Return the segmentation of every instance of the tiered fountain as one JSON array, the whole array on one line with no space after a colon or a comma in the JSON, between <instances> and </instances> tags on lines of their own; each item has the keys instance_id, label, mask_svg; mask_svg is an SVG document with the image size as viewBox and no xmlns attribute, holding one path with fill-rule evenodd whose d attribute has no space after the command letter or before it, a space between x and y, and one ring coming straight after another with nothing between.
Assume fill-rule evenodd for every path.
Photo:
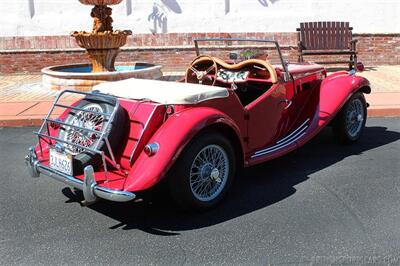
<instances>
[{"instance_id":1,"label":"tiered fountain","mask_svg":"<svg viewBox=\"0 0 400 266\"><path fill-rule=\"evenodd\" d=\"M71 34L76 40L79 46L86 49L91 64L76 64L53 66L42 69L44 87L58 90L63 89L72 89L84 91L90 91L93 86L102 82L120 80L135 77L135 78L158 79L162 77L161 66L141 62L137 62L132 65L119 65L115 66L115 60L122 46L126 45L127 37L133 33L129 30L119 31L120 30L113 31L112 24L113 20L111 16L113 10L106 5L115 5L120 3L124 0L79 0L82 4L91 5L95 5L90 14L94 19L93 28L92 32L76 31Z\"/></svg>"}]
</instances>

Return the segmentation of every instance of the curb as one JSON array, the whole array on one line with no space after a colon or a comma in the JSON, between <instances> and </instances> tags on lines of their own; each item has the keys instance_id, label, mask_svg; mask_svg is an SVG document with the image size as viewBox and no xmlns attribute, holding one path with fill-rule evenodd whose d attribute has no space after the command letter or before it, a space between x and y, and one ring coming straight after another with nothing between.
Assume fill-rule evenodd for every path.
<instances>
[{"instance_id":1,"label":"curb","mask_svg":"<svg viewBox=\"0 0 400 266\"><path fill-rule=\"evenodd\" d=\"M21 119L17 118L9 118L11 119L0 120L0 127L22 127L35 126L39 126L42 124L43 120L40 118L25 118Z\"/></svg>"},{"instance_id":2,"label":"curb","mask_svg":"<svg viewBox=\"0 0 400 266\"><path fill-rule=\"evenodd\" d=\"M369 108L368 111L368 117L400 117L400 107L398 108Z\"/></svg>"}]
</instances>

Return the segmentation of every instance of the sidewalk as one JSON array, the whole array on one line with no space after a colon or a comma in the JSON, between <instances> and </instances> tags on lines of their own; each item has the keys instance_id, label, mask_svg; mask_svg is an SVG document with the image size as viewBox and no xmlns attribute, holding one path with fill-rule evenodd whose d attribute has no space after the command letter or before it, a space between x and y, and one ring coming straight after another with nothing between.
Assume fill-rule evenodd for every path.
<instances>
[{"instance_id":1,"label":"sidewalk","mask_svg":"<svg viewBox=\"0 0 400 266\"><path fill-rule=\"evenodd\" d=\"M372 90L371 94L366 94L366 99L370 106L368 109L368 117L400 117L400 66L399 65L395 66L388 66L366 67L364 72L358 74L366 78L370 81Z\"/></svg>"},{"instance_id":2,"label":"sidewalk","mask_svg":"<svg viewBox=\"0 0 400 266\"><path fill-rule=\"evenodd\" d=\"M0 75L0 127L31 126L35 126L40 125L43 117L47 114L58 91L51 91L41 88L40 84L41 80L41 75L37 75ZM368 112L369 117L396 116L400 117L400 66L378 66L380 67L366 68L365 72L359 74L369 79L372 85L372 94L366 95L367 101L370 105ZM183 74L179 72L169 72L165 74L164 79L170 81L176 80ZM68 95L64 100L63 104L73 103L76 99ZM56 109L54 113L57 116L64 110Z\"/></svg>"}]
</instances>

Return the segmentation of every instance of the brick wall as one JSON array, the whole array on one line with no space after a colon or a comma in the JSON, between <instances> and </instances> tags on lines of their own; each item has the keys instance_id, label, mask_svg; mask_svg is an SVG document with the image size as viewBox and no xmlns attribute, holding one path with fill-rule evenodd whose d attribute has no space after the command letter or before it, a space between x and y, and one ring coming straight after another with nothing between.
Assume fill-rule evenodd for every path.
<instances>
[{"instance_id":1,"label":"brick wall","mask_svg":"<svg viewBox=\"0 0 400 266\"><path fill-rule=\"evenodd\" d=\"M142 34L136 34L128 39L128 43L117 58L117 62L128 63L135 61L145 61L163 65L165 70L183 70L194 57L193 38L216 37L228 38L232 37L263 38L274 39L278 41L282 47L285 58L293 63L297 61L296 51L297 35L294 31L290 33L198 33ZM84 51L77 46L73 38L66 36L34 36L30 37L0 37L0 73L40 72L43 67L53 65L73 63L88 62ZM359 41L357 45L359 53L358 59L368 66L391 64L400 64L400 34L356 34L355 36ZM306 60L312 61L340 59L338 55L330 58L322 56L317 57L305 57ZM212 48L215 55L224 57L228 50L220 48ZM343 59L347 59L346 55Z\"/></svg>"}]
</instances>

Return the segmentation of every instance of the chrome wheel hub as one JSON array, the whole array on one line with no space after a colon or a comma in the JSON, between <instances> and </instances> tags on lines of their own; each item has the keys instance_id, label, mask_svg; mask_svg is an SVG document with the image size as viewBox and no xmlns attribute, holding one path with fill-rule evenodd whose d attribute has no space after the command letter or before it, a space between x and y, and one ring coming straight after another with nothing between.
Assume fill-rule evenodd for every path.
<instances>
[{"instance_id":1,"label":"chrome wheel hub","mask_svg":"<svg viewBox=\"0 0 400 266\"><path fill-rule=\"evenodd\" d=\"M348 134L352 137L353 137L357 136L362 128L363 123L364 119L364 108L363 104L360 99L355 99L350 103L346 116L346 129Z\"/></svg>"},{"instance_id":2,"label":"chrome wheel hub","mask_svg":"<svg viewBox=\"0 0 400 266\"><path fill-rule=\"evenodd\" d=\"M208 145L201 150L196 156L191 167L189 180L191 191L196 198L201 201L210 201L216 198L222 191L226 184L229 173L229 160L227 154L223 148L217 145Z\"/></svg>"},{"instance_id":3,"label":"chrome wheel hub","mask_svg":"<svg viewBox=\"0 0 400 266\"><path fill-rule=\"evenodd\" d=\"M216 168L214 168L211 172L210 177L213 181L220 182L221 182L220 178L219 177L220 174L218 169Z\"/></svg>"}]
</instances>

